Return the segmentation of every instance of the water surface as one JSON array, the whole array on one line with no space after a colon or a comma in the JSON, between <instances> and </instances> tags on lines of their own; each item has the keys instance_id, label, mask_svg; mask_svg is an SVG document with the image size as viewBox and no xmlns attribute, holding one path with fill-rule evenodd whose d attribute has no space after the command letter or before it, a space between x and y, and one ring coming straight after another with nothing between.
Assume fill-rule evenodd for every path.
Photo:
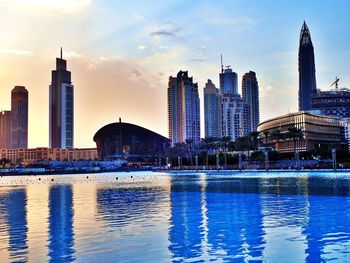
<instances>
[{"instance_id":1,"label":"water surface","mask_svg":"<svg viewBox=\"0 0 350 263\"><path fill-rule=\"evenodd\" d=\"M216 173L139 173L114 173L94 175L77 175L5 177L0 178L0 262L211 262L350 262L350 173L232 173L228 172Z\"/></svg>"}]
</instances>

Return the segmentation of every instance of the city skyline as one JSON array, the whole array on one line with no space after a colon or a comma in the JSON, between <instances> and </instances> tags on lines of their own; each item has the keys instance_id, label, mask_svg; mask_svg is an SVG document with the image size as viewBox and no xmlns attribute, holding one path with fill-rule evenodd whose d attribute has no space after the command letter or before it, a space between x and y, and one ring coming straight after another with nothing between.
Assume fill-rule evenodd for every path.
<instances>
[{"instance_id":1,"label":"city skyline","mask_svg":"<svg viewBox=\"0 0 350 263\"><path fill-rule=\"evenodd\" d=\"M121 117L128 122L137 124L166 136L167 132L166 95L168 76L180 70L188 70L198 83L202 88L208 78L219 88L218 72L220 65L220 54L224 54L224 64L230 64L240 80L245 72L254 71L259 75L261 122L274 116L275 112L285 113L298 111L298 80L297 57L300 27L304 19L311 30L316 60L316 74L318 89L327 90L335 76L340 76L340 87L349 87L350 82L348 57L349 53L349 40L346 34L350 22L345 18L349 3L345 1L337 1L337 5L312 1L305 3L299 1L291 3L282 3L277 6L271 1L245 3L237 2L190 4L183 2L158 3L152 6L131 4L88 1L77 1L50 5L40 1L0 1L0 13L4 19L0 49L1 66L0 85L0 110L10 110L10 90L17 85L25 85L31 95L29 103L29 147L47 146L49 121L48 90L47 86L50 81L50 71L54 66L54 60L61 45L68 51L62 54L68 61L73 75L72 82L77 86L75 112L76 147L94 146L92 136L100 127ZM201 123L205 124L202 103L201 108ZM189 15L198 22L190 24ZM31 28L36 28L36 35L31 34ZM201 91L199 99L203 102L203 95ZM200 135L204 138L204 125ZM114 26L110 21L117 21ZM210 35L210 30L216 34Z\"/></svg>"}]
</instances>

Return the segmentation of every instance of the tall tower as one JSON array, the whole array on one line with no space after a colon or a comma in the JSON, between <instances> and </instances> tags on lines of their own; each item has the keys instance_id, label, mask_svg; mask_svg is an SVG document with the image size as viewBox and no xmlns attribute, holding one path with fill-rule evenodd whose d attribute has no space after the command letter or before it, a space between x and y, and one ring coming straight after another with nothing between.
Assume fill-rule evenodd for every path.
<instances>
[{"instance_id":1,"label":"tall tower","mask_svg":"<svg viewBox=\"0 0 350 263\"><path fill-rule=\"evenodd\" d=\"M238 91L238 77L236 72L233 72L230 66L226 66L226 69L223 69L222 60L221 58L221 73L219 74L220 82L221 108L221 121L220 125L221 131L221 136L225 136L230 137L231 140L234 141L238 138L246 134L246 128L245 130L244 120L249 112L248 111L246 103L242 99Z\"/></svg>"},{"instance_id":2,"label":"tall tower","mask_svg":"<svg viewBox=\"0 0 350 263\"><path fill-rule=\"evenodd\" d=\"M168 91L168 115L169 139L172 140L172 145L184 142L188 139L190 139L194 142L200 142L200 104L198 90L198 84L193 82L193 78L188 76L188 71L179 71L176 77L169 76Z\"/></svg>"},{"instance_id":3,"label":"tall tower","mask_svg":"<svg viewBox=\"0 0 350 263\"><path fill-rule=\"evenodd\" d=\"M204 106L205 128L205 138L212 137L221 137L221 97L219 91L215 86L213 82L209 78L205 85L204 90Z\"/></svg>"},{"instance_id":4,"label":"tall tower","mask_svg":"<svg viewBox=\"0 0 350 263\"><path fill-rule=\"evenodd\" d=\"M11 149L25 148L29 147L28 146L28 91L22 86L16 86L11 92Z\"/></svg>"},{"instance_id":5,"label":"tall tower","mask_svg":"<svg viewBox=\"0 0 350 263\"><path fill-rule=\"evenodd\" d=\"M0 111L0 149L7 149L11 148L11 111Z\"/></svg>"},{"instance_id":6,"label":"tall tower","mask_svg":"<svg viewBox=\"0 0 350 263\"><path fill-rule=\"evenodd\" d=\"M259 97L259 89L258 82L256 77L256 73L252 71L247 72L249 73L245 73L242 79L242 95L243 99L247 104L249 108L249 115L248 120L244 119L247 124L248 132L256 131L258 125L260 121Z\"/></svg>"},{"instance_id":7,"label":"tall tower","mask_svg":"<svg viewBox=\"0 0 350 263\"><path fill-rule=\"evenodd\" d=\"M74 115L74 87L71 82L71 72L66 70L66 61L62 57L62 47L61 50L61 54L60 58L56 58L56 70L52 70L52 79L51 84L49 87L49 144L50 148L60 148L64 149L69 148L73 148Z\"/></svg>"},{"instance_id":8,"label":"tall tower","mask_svg":"<svg viewBox=\"0 0 350 263\"><path fill-rule=\"evenodd\" d=\"M311 39L311 35L309 30L304 20L304 22L301 29L299 43L298 65L299 75L299 111L306 111L312 109L311 98L314 93L316 93L316 80L315 67L314 48Z\"/></svg>"}]
</instances>

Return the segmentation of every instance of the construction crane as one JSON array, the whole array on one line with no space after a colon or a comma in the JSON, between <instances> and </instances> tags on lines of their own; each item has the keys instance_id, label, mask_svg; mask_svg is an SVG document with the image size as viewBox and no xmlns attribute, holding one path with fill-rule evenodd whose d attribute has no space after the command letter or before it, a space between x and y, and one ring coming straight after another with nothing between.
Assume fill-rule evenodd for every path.
<instances>
[{"instance_id":1,"label":"construction crane","mask_svg":"<svg viewBox=\"0 0 350 263\"><path fill-rule=\"evenodd\" d=\"M338 85L339 79L340 78L336 77L334 82L330 85L332 88L333 84L335 86L335 90L338 91Z\"/></svg>"}]
</instances>

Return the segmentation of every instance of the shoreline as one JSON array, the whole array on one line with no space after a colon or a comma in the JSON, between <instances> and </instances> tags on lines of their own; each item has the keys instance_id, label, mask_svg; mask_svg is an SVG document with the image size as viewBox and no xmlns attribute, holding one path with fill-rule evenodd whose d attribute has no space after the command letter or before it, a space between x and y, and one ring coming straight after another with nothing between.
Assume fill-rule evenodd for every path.
<instances>
[{"instance_id":1,"label":"shoreline","mask_svg":"<svg viewBox=\"0 0 350 263\"><path fill-rule=\"evenodd\" d=\"M33 171L17 172L0 172L0 177L23 176L39 176L62 175L78 175L93 174L124 173L142 172L161 173L172 173L176 174L191 173L286 173L290 172L295 173L310 173L319 172L342 173L349 173L350 169L271 169L267 170L263 169L240 169L242 170L234 169L227 170L221 169L154 169L146 168L144 169L125 169L107 170L103 170L93 171L95 170L87 171L82 170L62 171L51 171L37 172Z\"/></svg>"}]
</instances>

